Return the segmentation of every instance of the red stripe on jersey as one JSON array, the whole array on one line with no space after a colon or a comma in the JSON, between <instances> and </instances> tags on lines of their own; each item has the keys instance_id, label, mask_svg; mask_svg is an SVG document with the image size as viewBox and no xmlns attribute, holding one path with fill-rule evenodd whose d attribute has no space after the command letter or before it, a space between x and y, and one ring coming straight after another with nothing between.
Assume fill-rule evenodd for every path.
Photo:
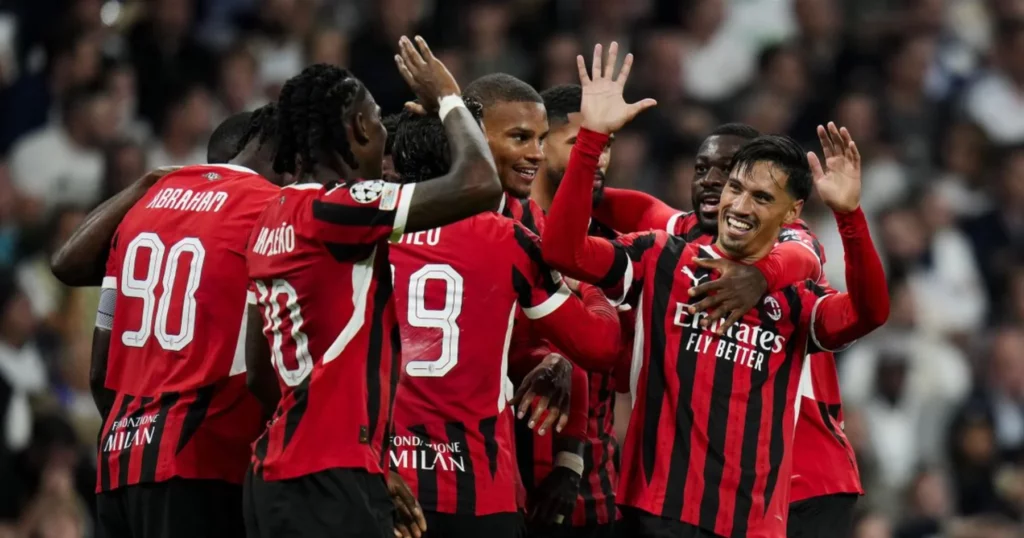
<instances>
[{"instance_id":1,"label":"red stripe on jersey","mask_svg":"<svg viewBox=\"0 0 1024 538\"><path fill-rule=\"evenodd\" d=\"M615 488L617 484L618 444L615 438L613 417L616 394L614 390L612 376L604 374L590 373L590 401L587 446L584 453L584 474L582 478L580 491L572 517L572 525L576 527L607 524L619 518L615 504Z\"/></svg>"}]
</instances>

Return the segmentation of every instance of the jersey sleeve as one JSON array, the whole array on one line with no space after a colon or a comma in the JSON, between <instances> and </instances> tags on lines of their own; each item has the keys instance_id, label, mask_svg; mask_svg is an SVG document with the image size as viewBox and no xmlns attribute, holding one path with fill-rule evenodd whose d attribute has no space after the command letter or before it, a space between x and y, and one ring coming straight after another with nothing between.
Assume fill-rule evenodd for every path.
<instances>
[{"instance_id":1,"label":"jersey sleeve","mask_svg":"<svg viewBox=\"0 0 1024 538\"><path fill-rule=\"evenodd\" d=\"M570 298L571 292L564 283L559 273L548 268L542 257L539 238L527 229L522 223L513 222L516 245L513 258L513 286L518 296L519 305L526 317L532 320L540 319L555 311Z\"/></svg>"},{"instance_id":2,"label":"jersey sleeve","mask_svg":"<svg viewBox=\"0 0 1024 538\"><path fill-rule=\"evenodd\" d=\"M653 230L663 230L670 233L675 233L675 227L685 213L672 208L660 200L646 193L627 189L609 188L605 189L601 203L594 209L594 217L600 222L614 229L624 233L643 232Z\"/></svg>"},{"instance_id":3,"label":"jersey sleeve","mask_svg":"<svg viewBox=\"0 0 1024 538\"><path fill-rule=\"evenodd\" d=\"M775 246L769 254L754 264L764 275L768 291L776 291L809 280L816 283L822 279L824 258L820 244L815 236L804 226L795 226L782 230Z\"/></svg>"},{"instance_id":4,"label":"jersey sleeve","mask_svg":"<svg viewBox=\"0 0 1024 538\"><path fill-rule=\"evenodd\" d=\"M312 214L313 232L318 239L328 245L336 257L348 257L345 253L362 253L367 245L372 245L383 239L397 240L404 232L414 191L415 184L402 185L381 180L373 180L323 187L312 201Z\"/></svg>"}]
</instances>

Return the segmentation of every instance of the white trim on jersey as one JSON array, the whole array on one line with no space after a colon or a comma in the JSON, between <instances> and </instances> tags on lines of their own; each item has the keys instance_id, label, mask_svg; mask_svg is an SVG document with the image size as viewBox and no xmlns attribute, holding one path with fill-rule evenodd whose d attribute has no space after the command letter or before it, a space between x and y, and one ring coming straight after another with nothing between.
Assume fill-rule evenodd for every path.
<instances>
[{"instance_id":1,"label":"white trim on jersey","mask_svg":"<svg viewBox=\"0 0 1024 538\"><path fill-rule=\"evenodd\" d=\"M499 414L503 411L514 395L514 387L511 381L508 377L508 357L517 307L517 302L514 302L510 311L508 323L502 351L501 378L501 387L499 390L497 406Z\"/></svg>"},{"instance_id":2,"label":"white trim on jersey","mask_svg":"<svg viewBox=\"0 0 1024 538\"><path fill-rule=\"evenodd\" d=\"M349 343L358 333L365 323L365 315L366 305L373 278L373 270L376 251L376 246L366 258L354 264L352 269L353 313L351 318L325 353L322 363L327 364L341 355Z\"/></svg>"},{"instance_id":3,"label":"white trim on jersey","mask_svg":"<svg viewBox=\"0 0 1024 538\"><path fill-rule=\"evenodd\" d=\"M540 319L554 312L566 302L572 294L572 293L563 281L558 290L542 303L532 307L522 307L524 313L529 319L534 320Z\"/></svg>"},{"instance_id":4,"label":"white trim on jersey","mask_svg":"<svg viewBox=\"0 0 1024 538\"><path fill-rule=\"evenodd\" d=\"M319 190L324 188L324 185L317 183L298 183L289 185L283 187L283 189L309 190Z\"/></svg>"},{"instance_id":5,"label":"white trim on jersey","mask_svg":"<svg viewBox=\"0 0 1024 538\"><path fill-rule=\"evenodd\" d=\"M675 233L675 227L677 223L680 218L685 216L687 213L683 212L679 212L670 217L666 225L665 230L667 232L674 235Z\"/></svg>"},{"instance_id":6,"label":"white trim on jersey","mask_svg":"<svg viewBox=\"0 0 1024 538\"><path fill-rule=\"evenodd\" d=\"M506 199L508 195L504 193L501 197L497 211L498 214L502 214L506 206Z\"/></svg>"},{"instance_id":7,"label":"white trim on jersey","mask_svg":"<svg viewBox=\"0 0 1024 538\"><path fill-rule=\"evenodd\" d=\"M198 166L204 166L222 168L228 169L237 172L253 174L259 175L253 170L243 166L226 163L221 163L217 164L195 165Z\"/></svg>"},{"instance_id":8,"label":"white trim on jersey","mask_svg":"<svg viewBox=\"0 0 1024 538\"><path fill-rule=\"evenodd\" d=\"M255 292L247 291L247 299L242 309L242 318L239 331L232 363L229 372L229 377L244 373L247 369L245 358L247 326L248 318L248 309L250 304L256 304Z\"/></svg>"},{"instance_id":9,"label":"white trim on jersey","mask_svg":"<svg viewBox=\"0 0 1024 538\"><path fill-rule=\"evenodd\" d=\"M631 408L635 406L637 390L637 386L643 364L644 336L643 315L643 297L641 297L638 302L636 310L635 328L632 355L630 369L630 378L629 387L631 398Z\"/></svg>"},{"instance_id":10,"label":"white trim on jersey","mask_svg":"<svg viewBox=\"0 0 1024 538\"><path fill-rule=\"evenodd\" d=\"M116 290L118 287L117 276L105 276L102 281L101 289L112 289Z\"/></svg>"},{"instance_id":11,"label":"white trim on jersey","mask_svg":"<svg viewBox=\"0 0 1024 538\"><path fill-rule=\"evenodd\" d=\"M607 299L612 306L618 307L623 304L630 290L633 283L633 260L627 256L627 262L623 278L623 290L621 296L614 298L608 297Z\"/></svg>"},{"instance_id":12,"label":"white trim on jersey","mask_svg":"<svg viewBox=\"0 0 1024 538\"><path fill-rule=\"evenodd\" d=\"M795 399L794 408L795 412L794 417L794 425L798 422L801 410L802 399L805 397L816 400L813 384L812 369L812 355L805 354L803 357L803 362L799 379L797 394Z\"/></svg>"},{"instance_id":13,"label":"white trim on jersey","mask_svg":"<svg viewBox=\"0 0 1024 538\"><path fill-rule=\"evenodd\" d=\"M398 205L395 211L393 230L390 241L397 242L404 232L407 222L409 212L414 194L416 184L411 183L402 186L399 197Z\"/></svg>"},{"instance_id":14,"label":"white trim on jersey","mask_svg":"<svg viewBox=\"0 0 1024 538\"><path fill-rule=\"evenodd\" d=\"M817 299L812 309L810 321L810 326L809 333L812 341L821 351L830 352L838 352L844 350L854 343L857 341L855 341L844 344L837 349L830 349L823 346L819 341L816 334L815 328L816 314L819 306L823 300L831 296L831 295L825 295Z\"/></svg>"},{"instance_id":15,"label":"white trim on jersey","mask_svg":"<svg viewBox=\"0 0 1024 538\"><path fill-rule=\"evenodd\" d=\"M246 301L248 305L257 305L258 303L257 297L255 292L248 290L247 293L247 299Z\"/></svg>"}]
</instances>

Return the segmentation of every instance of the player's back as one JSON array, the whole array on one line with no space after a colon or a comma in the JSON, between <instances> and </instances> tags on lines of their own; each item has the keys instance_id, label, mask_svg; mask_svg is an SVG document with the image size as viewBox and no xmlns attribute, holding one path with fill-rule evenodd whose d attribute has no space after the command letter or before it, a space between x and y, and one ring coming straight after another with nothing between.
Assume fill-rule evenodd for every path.
<instances>
[{"instance_id":1,"label":"player's back","mask_svg":"<svg viewBox=\"0 0 1024 538\"><path fill-rule=\"evenodd\" d=\"M539 278L546 281L538 284L552 292L562 285L548 272L538 277L535 268L540 266L540 251L523 226L496 213L485 213L433 230L404 235L390 250L395 279L395 300L402 340L402 377L394 409L395 432L392 461L415 490L425 510L476 515L515 511L515 464L510 421L504 418L511 395L511 382L507 380L508 345L516 309L522 307L529 317L555 305L559 298L532 305L531 290Z\"/></svg>"},{"instance_id":2,"label":"player's back","mask_svg":"<svg viewBox=\"0 0 1024 538\"><path fill-rule=\"evenodd\" d=\"M172 477L225 480L240 483L248 460L247 453L260 428L259 406L245 388L244 338L247 282L244 252L250 231L268 201L274 197L279 189L249 169L228 165L201 165L185 167L165 176L128 212L115 234L103 288L118 290L107 367L106 387L118 393L100 438L99 491L132 484L166 480Z\"/></svg>"},{"instance_id":3,"label":"player's back","mask_svg":"<svg viewBox=\"0 0 1024 538\"><path fill-rule=\"evenodd\" d=\"M380 181L361 181L335 185L299 184L283 188L279 197L269 205L253 231L247 256L254 295L263 316L265 331L282 396L267 430L254 445L255 470L267 481L283 480L337 468L362 469L372 474L382 474L386 426L397 377L399 344L394 319L387 239L394 229L402 230L411 195L400 197L397 185Z\"/></svg>"}]
</instances>

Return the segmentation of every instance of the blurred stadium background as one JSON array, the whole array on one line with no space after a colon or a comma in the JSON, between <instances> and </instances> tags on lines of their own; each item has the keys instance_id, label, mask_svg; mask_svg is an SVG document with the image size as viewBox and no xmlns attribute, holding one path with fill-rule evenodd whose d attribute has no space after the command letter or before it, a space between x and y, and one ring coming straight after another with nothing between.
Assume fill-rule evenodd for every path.
<instances>
[{"instance_id":1,"label":"blurred stadium background","mask_svg":"<svg viewBox=\"0 0 1024 538\"><path fill-rule=\"evenodd\" d=\"M285 80L312 62L346 65L367 84L387 114L411 97L391 58L399 35L421 33L464 85L480 75L501 70L529 81L539 89L577 81L574 55L614 39L638 56L629 92L661 102L617 137L609 184L652 192L676 207L688 208L694 153L704 134L723 121L744 121L765 132L787 133L815 149L814 125L833 119L850 129L865 157L863 204L891 280L893 311L888 325L839 357L848 436L856 446L866 493L854 535L859 538L1006 538L1024 536L1024 157L1024 0L101 0L0 0L0 537L69 538L90 536L95 440L100 421L88 391L89 357L97 291L62 287L49 273L48 258L92 208L155 166L204 162L207 134L225 117L272 100ZM813 203L804 214L826 247L828 279L841 289L844 283L841 242L829 213Z\"/></svg>"}]
</instances>

